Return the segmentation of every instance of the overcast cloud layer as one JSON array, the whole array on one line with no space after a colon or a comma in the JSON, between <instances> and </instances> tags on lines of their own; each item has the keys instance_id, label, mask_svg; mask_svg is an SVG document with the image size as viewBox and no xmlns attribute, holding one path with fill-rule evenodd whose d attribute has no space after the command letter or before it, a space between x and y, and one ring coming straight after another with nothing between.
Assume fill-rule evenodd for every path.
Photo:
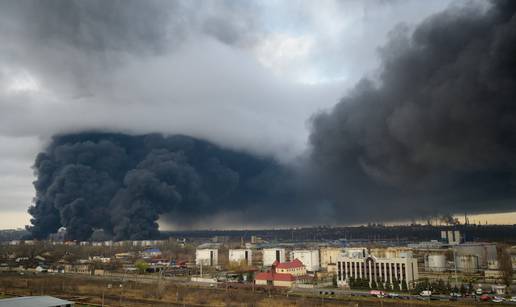
<instances>
[{"instance_id":1,"label":"overcast cloud layer","mask_svg":"<svg viewBox=\"0 0 516 307\"><path fill-rule=\"evenodd\" d=\"M291 161L307 149L308 119L317 111L330 108L365 74L375 80L379 61L377 47L386 44L388 32L401 22L406 23L409 31L424 18L451 5L463 6L467 2L431 1L278 1L264 2L216 1L4 1L0 3L0 185L0 210L5 211L25 212L33 196L31 165L37 152L49 142L52 135L93 129L125 132L135 134L154 132L189 135L206 139L220 145L261 154L271 154L282 161Z\"/></svg>"}]
</instances>

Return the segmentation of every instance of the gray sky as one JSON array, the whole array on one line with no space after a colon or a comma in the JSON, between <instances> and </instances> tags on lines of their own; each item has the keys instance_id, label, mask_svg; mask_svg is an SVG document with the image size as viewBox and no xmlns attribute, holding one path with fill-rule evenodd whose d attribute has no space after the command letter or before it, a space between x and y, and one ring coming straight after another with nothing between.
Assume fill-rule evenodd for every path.
<instances>
[{"instance_id":1,"label":"gray sky","mask_svg":"<svg viewBox=\"0 0 516 307\"><path fill-rule=\"evenodd\" d=\"M331 107L364 75L373 76L378 63L377 48L385 43L388 32L400 23L406 23L410 28L428 16L449 6L464 3L444 0L351 1L68 1L0 1L0 144L0 213L0 228L24 226L29 220L26 211L33 196L31 165L35 156L55 133L97 129L135 133L161 132L168 134L180 133L204 138L224 146L272 155L284 161L292 160L306 148L309 118L317 111Z\"/></svg>"}]
</instances>

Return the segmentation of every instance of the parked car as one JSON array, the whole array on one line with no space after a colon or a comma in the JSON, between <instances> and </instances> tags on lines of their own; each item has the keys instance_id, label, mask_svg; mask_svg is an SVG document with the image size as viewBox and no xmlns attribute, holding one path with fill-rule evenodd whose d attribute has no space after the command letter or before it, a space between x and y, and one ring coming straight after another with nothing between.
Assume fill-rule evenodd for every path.
<instances>
[{"instance_id":1,"label":"parked car","mask_svg":"<svg viewBox=\"0 0 516 307\"><path fill-rule=\"evenodd\" d=\"M371 295L376 297L381 298L385 296L385 292L378 290L372 290L368 293Z\"/></svg>"},{"instance_id":2,"label":"parked car","mask_svg":"<svg viewBox=\"0 0 516 307\"><path fill-rule=\"evenodd\" d=\"M433 293L429 290L424 290L420 292L420 296L425 297L430 297L432 294Z\"/></svg>"},{"instance_id":3,"label":"parked car","mask_svg":"<svg viewBox=\"0 0 516 307\"><path fill-rule=\"evenodd\" d=\"M490 295L486 294L484 294L480 296L480 300L483 301L488 301L492 299Z\"/></svg>"},{"instance_id":4,"label":"parked car","mask_svg":"<svg viewBox=\"0 0 516 307\"><path fill-rule=\"evenodd\" d=\"M499 303L504 301L505 299L501 297L495 296L492 300L492 302Z\"/></svg>"}]
</instances>

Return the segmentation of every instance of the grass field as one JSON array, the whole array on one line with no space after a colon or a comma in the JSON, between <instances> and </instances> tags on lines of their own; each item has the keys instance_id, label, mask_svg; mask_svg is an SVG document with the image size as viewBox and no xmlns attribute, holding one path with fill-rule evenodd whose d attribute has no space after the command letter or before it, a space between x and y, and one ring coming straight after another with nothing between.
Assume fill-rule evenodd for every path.
<instances>
[{"instance_id":1,"label":"grass field","mask_svg":"<svg viewBox=\"0 0 516 307\"><path fill-rule=\"evenodd\" d=\"M458 306L503 306L499 304L480 303L476 305L453 302L425 301L408 301L380 299L369 297L342 297L322 299L318 297L305 296L282 293L253 292L249 290L198 287L170 281L161 281L157 283L125 281L122 288L119 280L91 278L87 276L39 275L33 275L27 276L0 274L0 292L9 295L21 296L28 295L50 295L76 302L76 306L101 306L103 301L105 306L246 306L262 306L266 307L277 306L333 306L356 307L402 307L439 306L443 307Z\"/></svg>"}]
</instances>

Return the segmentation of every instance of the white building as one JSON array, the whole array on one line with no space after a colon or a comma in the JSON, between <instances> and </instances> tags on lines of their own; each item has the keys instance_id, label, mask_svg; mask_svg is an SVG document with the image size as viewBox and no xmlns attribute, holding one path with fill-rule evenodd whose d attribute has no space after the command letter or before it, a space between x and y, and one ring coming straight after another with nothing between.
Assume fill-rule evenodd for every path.
<instances>
[{"instance_id":1,"label":"white building","mask_svg":"<svg viewBox=\"0 0 516 307\"><path fill-rule=\"evenodd\" d=\"M210 266L217 266L218 264L218 249L204 248L199 249L199 247L196 251L196 263L197 265Z\"/></svg>"},{"instance_id":2,"label":"white building","mask_svg":"<svg viewBox=\"0 0 516 307\"><path fill-rule=\"evenodd\" d=\"M320 262L319 251L317 250L295 250L290 253L290 259L292 260L297 259L301 261L306 268L306 270L311 272L318 271L320 268Z\"/></svg>"},{"instance_id":3,"label":"white building","mask_svg":"<svg viewBox=\"0 0 516 307\"><path fill-rule=\"evenodd\" d=\"M237 262L239 263L244 262L248 265L252 265L252 250L250 249L230 249L229 252L229 261L232 262Z\"/></svg>"},{"instance_id":4,"label":"white building","mask_svg":"<svg viewBox=\"0 0 516 307\"><path fill-rule=\"evenodd\" d=\"M332 265L336 264L338 258L342 252L342 248L334 247L322 247L320 250L320 262L321 268L327 269L328 265Z\"/></svg>"},{"instance_id":5,"label":"white building","mask_svg":"<svg viewBox=\"0 0 516 307\"><path fill-rule=\"evenodd\" d=\"M337 262L337 280L339 285L347 285L350 278L359 278L368 280L371 287L373 279L377 285L383 282L384 286L387 282L392 285L394 281L398 281L401 285L404 281L409 289L413 287L413 283L419 278L418 273L417 258L379 258L369 255L353 257L349 257L342 255Z\"/></svg>"},{"instance_id":6,"label":"white building","mask_svg":"<svg viewBox=\"0 0 516 307\"><path fill-rule=\"evenodd\" d=\"M283 248L265 248L267 249L263 249L263 266L270 266L276 261L281 262L285 262L285 249Z\"/></svg>"}]
</instances>

